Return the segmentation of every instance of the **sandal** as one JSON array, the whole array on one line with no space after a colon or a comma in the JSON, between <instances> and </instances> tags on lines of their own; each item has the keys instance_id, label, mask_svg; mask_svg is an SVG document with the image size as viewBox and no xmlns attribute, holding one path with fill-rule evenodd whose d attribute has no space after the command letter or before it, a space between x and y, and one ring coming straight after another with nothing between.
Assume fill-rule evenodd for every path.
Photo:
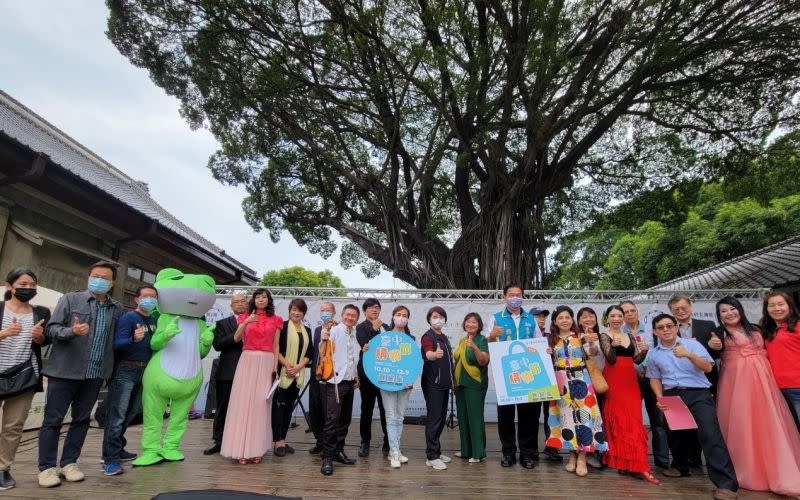
<instances>
[{"instance_id":1,"label":"sandal","mask_svg":"<svg viewBox=\"0 0 800 500\"><path fill-rule=\"evenodd\" d=\"M237 460L240 465L245 465L249 463L249 460L245 458L241 458Z\"/></svg>"},{"instance_id":2,"label":"sandal","mask_svg":"<svg viewBox=\"0 0 800 500\"><path fill-rule=\"evenodd\" d=\"M569 472L575 472L576 470L576 461L577 459L575 455L571 454L568 461L566 465L565 463L565 470Z\"/></svg>"},{"instance_id":3,"label":"sandal","mask_svg":"<svg viewBox=\"0 0 800 500\"><path fill-rule=\"evenodd\" d=\"M645 472L640 474L639 473L639 478L651 484L657 485L661 485L661 481L654 476L651 472Z\"/></svg>"},{"instance_id":4,"label":"sandal","mask_svg":"<svg viewBox=\"0 0 800 500\"><path fill-rule=\"evenodd\" d=\"M256 464L260 464L262 461L262 457L256 457L251 459L251 463Z\"/></svg>"}]
</instances>

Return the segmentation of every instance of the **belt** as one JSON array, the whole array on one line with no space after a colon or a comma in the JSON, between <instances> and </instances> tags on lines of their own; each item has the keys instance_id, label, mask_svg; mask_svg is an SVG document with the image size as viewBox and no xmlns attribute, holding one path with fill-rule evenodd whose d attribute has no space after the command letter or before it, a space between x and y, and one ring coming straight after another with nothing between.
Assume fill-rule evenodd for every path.
<instances>
[{"instance_id":1,"label":"belt","mask_svg":"<svg viewBox=\"0 0 800 500\"><path fill-rule=\"evenodd\" d=\"M673 387L665 389L663 390L665 391L680 390L684 390L684 391L688 390L693 391L705 391L709 390L709 388L705 388L689 387L677 386L679 387Z\"/></svg>"},{"instance_id":2,"label":"belt","mask_svg":"<svg viewBox=\"0 0 800 500\"><path fill-rule=\"evenodd\" d=\"M125 359L117 361L120 363L127 364L139 367L144 367L147 365L147 361L127 360L123 360Z\"/></svg>"}]
</instances>

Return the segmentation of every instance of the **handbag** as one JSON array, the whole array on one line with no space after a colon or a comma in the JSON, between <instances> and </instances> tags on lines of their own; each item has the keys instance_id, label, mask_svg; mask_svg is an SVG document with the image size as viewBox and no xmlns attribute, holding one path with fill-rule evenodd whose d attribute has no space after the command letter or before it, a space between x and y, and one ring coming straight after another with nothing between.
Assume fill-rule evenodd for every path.
<instances>
[{"instance_id":1,"label":"handbag","mask_svg":"<svg viewBox=\"0 0 800 500\"><path fill-rule=\"evenodd\" d=\"M14 366L0 374L0 399L13 396L34 388L38 385L38 377L34 371L31 359L27 360Z\"/></svg>"},{"instance_id":2,"label":"handbag","mask_svg":"<svg viewBox=\"0 0 800 500\"><path fill-rule=\"evenodd\" d=\"M585 361L585 365L590 377L595 393L600 394L604 394L609 389L608 384L603 375L599 367L592 358L587 357Z\"/></svg>"}]
</instances>

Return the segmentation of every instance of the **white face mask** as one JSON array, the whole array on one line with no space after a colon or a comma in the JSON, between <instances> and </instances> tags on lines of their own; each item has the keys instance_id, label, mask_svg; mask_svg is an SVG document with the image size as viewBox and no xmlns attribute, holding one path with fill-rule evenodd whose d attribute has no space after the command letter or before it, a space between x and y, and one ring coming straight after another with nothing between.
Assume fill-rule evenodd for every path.
<instances>
[{"instance_id":1,"label":"white face mask","mask_svg":"<svg viewBox=\"0 0 800 500\"><path fill-rule=\"evenodd\" d=\"M398 315L393 317L393 321L395 326L402 328L406 326L408 322L408 317Z\"/></svg>"},{"instance_id":2,"label":"white face mask","mask_svg":"<svg viewBox=\"0 0 800 500\"><path fill-rule=\"evenodd\" d=\"M438 318L431 319L430 325L435 328L441 328L446 324L446 320L440 317L436 317Z\"/></svg>"}]
</instances>

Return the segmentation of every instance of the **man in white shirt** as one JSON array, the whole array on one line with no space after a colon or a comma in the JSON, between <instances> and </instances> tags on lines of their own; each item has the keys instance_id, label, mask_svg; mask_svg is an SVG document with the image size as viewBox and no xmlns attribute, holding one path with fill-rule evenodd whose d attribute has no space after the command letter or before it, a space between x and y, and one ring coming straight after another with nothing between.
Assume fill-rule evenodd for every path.
<instances>
[{"instance_id":1,"label":"man in white shirt","mask_svg":"<svg viewBox=\"0 0 800 500\"><path fill-rule=\"evenodd\" d=\"M355 460L349 458L344 452L344 446L352 416L354 390L358 388L359 382L357 367L361 348L356 337L355 327L360 313L356 306L349 304L342 309L341 323L333 327L330 332L322 331L321 341L333 341L333 375L329 380L320 382L320 394L325 420L323 431L322 454L323 458L321 470L322 475L331 475L333 471L333 460L349 466L355 464Z\"/></svg>"}]
</instances>

